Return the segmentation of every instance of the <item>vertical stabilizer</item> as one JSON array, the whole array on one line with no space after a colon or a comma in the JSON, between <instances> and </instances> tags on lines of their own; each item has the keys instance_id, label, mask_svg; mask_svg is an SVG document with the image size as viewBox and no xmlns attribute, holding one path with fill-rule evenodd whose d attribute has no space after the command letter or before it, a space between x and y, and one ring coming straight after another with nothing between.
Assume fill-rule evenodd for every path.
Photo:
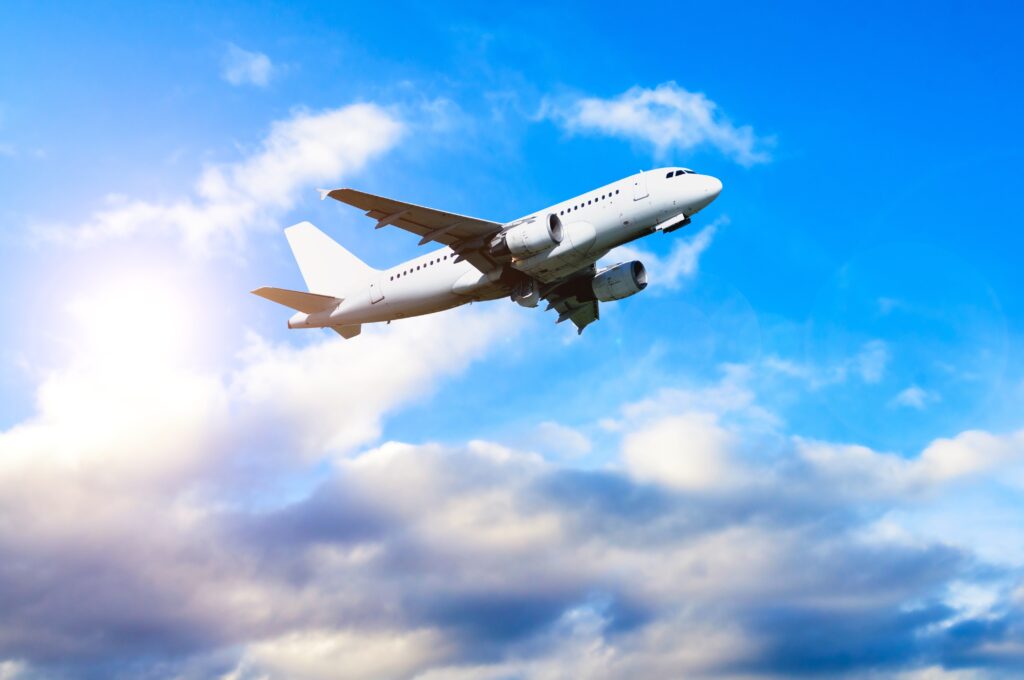
<instances>
[{"instance_id":1,"label":"vertical stabilizer","mask_svg":"<svg viewBox=\"0 0 1024 680\"><path fill-rule=\"evenodd\" d=\"M373 275L376 271L309 222L305 221L285 229L285 234L309 291L318 294L344 298L347 291L359 286L368 285Z\"/></svg>"}]
</instances>

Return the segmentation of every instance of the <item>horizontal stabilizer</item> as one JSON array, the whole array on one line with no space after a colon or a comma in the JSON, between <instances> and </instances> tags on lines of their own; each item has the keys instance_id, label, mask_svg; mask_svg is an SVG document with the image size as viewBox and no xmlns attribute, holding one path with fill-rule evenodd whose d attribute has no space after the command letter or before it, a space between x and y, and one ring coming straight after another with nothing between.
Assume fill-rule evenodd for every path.
<instances>
[{"instance_id":1,"label":"horizontal stabilizer","mask_svg":"<svg viewBox=\"0 0 1024 680\"><path fill-rule=\"evenodd\" d=\"M357 325L335 326L330 326L330 328L346 339L350 339L357 336L361 333L361 324Z\"/></svg>"},{"instance_id":2,"label":"horizontal stabilizer","mask_svg":"<svg viewBox=\"0 0 1024 680\"><path fill-rule=\"evenodd\" d=\"M301 312L310 314L326 310L340 303L342 299L330 296L271 287L262 287L251 292L256 295Z\"/></svg>"}]
</instances>

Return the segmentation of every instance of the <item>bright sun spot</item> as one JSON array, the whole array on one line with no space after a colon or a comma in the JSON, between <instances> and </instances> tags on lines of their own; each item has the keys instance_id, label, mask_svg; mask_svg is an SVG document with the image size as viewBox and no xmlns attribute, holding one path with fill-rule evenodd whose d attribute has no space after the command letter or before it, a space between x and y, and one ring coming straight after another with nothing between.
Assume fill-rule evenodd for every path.
<instances>
[{"instance_id":1,"label":"bright sun spot","mask_svg":"<svg viewBox=\"0 0 1024 680\"><path fill-rule=\"evenodd\" d=\"M69 305L74 331L69 338L75 360L105 367L118 366L128 370L153 369L167 369L184 364L198 341L199 314L195 308L196 300L184 282L176 281L172 272L158 271L113 272L101 282L73 297Z\"/></svg>"}]
</instances>

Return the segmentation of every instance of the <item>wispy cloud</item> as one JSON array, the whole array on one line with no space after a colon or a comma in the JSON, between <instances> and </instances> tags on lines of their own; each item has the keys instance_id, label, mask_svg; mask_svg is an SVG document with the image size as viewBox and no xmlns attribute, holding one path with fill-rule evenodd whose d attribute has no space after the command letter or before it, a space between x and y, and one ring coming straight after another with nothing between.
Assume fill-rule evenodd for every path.
<instances>
[{"instance_id":1,"label":"wispy cloud","mask_svg":"<svg viewBox=\"0 0 1024 680\"><path fill-rule=\"evenodd\" d=\"M232 43L228 45L227 49L222 59L222 77L229 83L236 86L247 84L265 88L269 83L274 70L273 64L268 56L260 52L254 52L243 49Z\"/></svg>"},{"instance_id":2,"label":"wispy cloud","mask_svg":"<svg viewBox=\"0 0 1024 680\"><path fill-rule=\"evenodd\" d=\"M761 361L761 366L769 372L806 382L813 389L846 383L852 376L859 377L864 384L877 384L884 379L891 360L891 352L887 343L880 339L872 339L862 344L855 354L824 365L796 361L771 354Z\"/></svg>"},{"instance_id":3,"label":"wispy cloud","mask_svg":"<svg viewBox=\"0 0 1024 680\"><path fill-rule=\"evenodd\" d=\"M395 146L406 128L405 123L393 112L373 104L354 104L319 112L299 110L289 118L273 123L269 133L251 154L236 161L207 166L197 179L192 195L170 202L156 202L115 195L107 197L107 206L95 212L82 223L71 225L37 225L34 231L41 238L77 245L113 238L121 238L141 233L175 233L194 252L204 253L223 241L239 241L249 230L277 226L276 219L295 205L301 191L309 192L315 184L335 182L361 169L372 159Z\"/></svg>"},{"instance_id":4,"label":"wispy cloud","mask_svg":"<svg viewBox=\"0 0 1024 680\"><path fill-rule=\"evenodd\" d=\"M758 136L750 125L735 126L721 113L717 104L702 93L691 92L671 81L651 88L636 86L617 96L605 99L594 97L581 97L562 100L548 99L543 102L540 115L558 122L570 133L589 133L620 137L650 145L657 157L663 158L673 151L690 151L703 146L712 147L745 167L771 160L768 149L775 143L772 138Z\"/></svg>"},{"instance_id":5,"label":"wispy cloud","mask_svg":"<svg viewBox=\"0 0 1024 680\"><path fill-rule=\"evenodd\" d=\"M940 399L936 393L926 390L917 385L911 385L900 392L891 400L890 405L915 409L920 411L925 409L930 404Z\"/></svg>"},{"instance_id":6,"label":"wispy cloud","mask_svg":"<svg viewBox=\"0 0 1024 680\"><path fill-rule=\"evenodd\" d=\"M604 266L628 260L640 260L648 271L648 280L654 287L672 290L677 289L685 282L697 276L700 259L710 246L719 228L728 224L728 218L723 216L706 226L691 238L680 238L666 256L660 256L650 251L634 245L626 245L615 249L603 258L600 264Z\"/></svg>"},{"instance_id":7,"label":"wispy cloud","mask_svg":"<svg viewBox=\"0 0 1024 680\"><path fill-rule=\"evenodd\" d=\"M541 449L553 452L561 456L576 458L591 452L592 444L589 438L578 430L553 421L544 421L538 425L533 438Z\"/></svg>"}]
</instances>

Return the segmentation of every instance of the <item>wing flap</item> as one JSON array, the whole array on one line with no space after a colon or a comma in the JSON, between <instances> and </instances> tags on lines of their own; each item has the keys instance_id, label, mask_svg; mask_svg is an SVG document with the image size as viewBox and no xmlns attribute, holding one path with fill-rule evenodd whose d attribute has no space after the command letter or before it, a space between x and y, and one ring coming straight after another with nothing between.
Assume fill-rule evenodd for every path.
<instances>
[{"instance_id":1,"label":"wing flap","mask_svg":"<svg viewBox=\"0 0 1024 680\"><path fill-rule=\"evenodd\" d=\"M600 319L599 303L590 294L590 281L596 273L596 265L589 265L542 291L542 297L549 301L546 310L553 309L558 312L557 324L570 319L576 327L579 335L588 325ZM583 291L589 293L585 295Z\"/></svg>"},{"instance_id":2,"label":"wing flap","mask_svg":"<svg viewBox=\"0 0 1024 680\"><path fill-rule=\"evenodd\" d=\"M329 327L345 339L350 339L357 336L361 333L362 325L358 324L359 325L339 325L331 326Z\"/></svg>"},{"instance_id":3,"label":"wing flap","mask_svg":"<svg viewBox=\"0 0 1024 680\"><path fill-rule=\"evenodd\" d=\"M574 297L560 300L554 304L554 309L559 312L558 323L568 319L576 326L578 334L581 334L586 327L599 319L599 303L595 300L581 302Z\"/></svg>"}]
</instances>

